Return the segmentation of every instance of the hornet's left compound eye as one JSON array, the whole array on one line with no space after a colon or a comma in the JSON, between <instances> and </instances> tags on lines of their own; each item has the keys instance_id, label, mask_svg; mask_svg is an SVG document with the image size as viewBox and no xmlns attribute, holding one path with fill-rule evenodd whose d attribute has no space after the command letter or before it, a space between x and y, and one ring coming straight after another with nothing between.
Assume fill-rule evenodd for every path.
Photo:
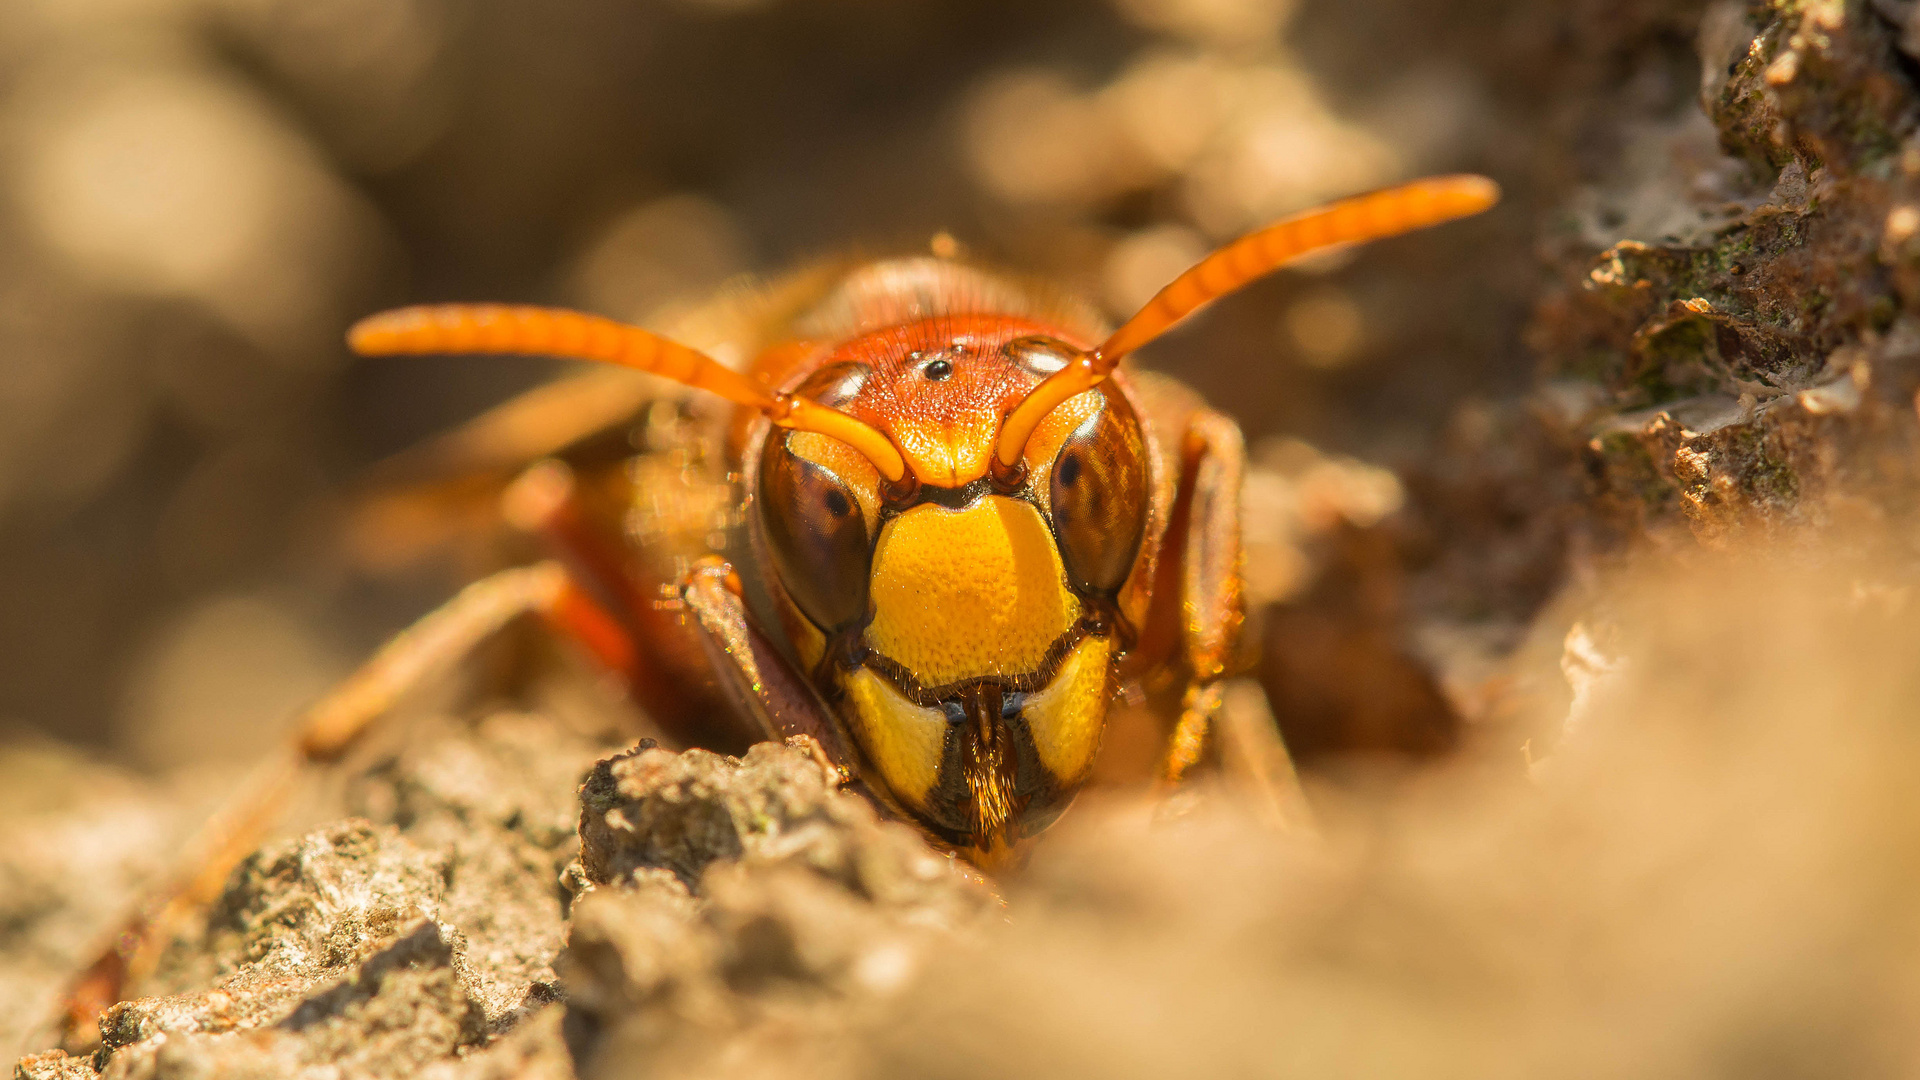
<instances>
[{"instance_id":1,"label":"hornet's left compound eye","mask_svg":"<svg viewBox=\"0 0 1920 1080\"><path fill-rule=\"evenodd\" d=\"M1065 439L1054 460L1049 481L1051 517L1068 576L1083 592L1113 596L1128 577L1144 535L1147 506L1146 453L1138 422L1124 400L1102 388L1103 404Z\"/></svg>"},{"instance_id":2,"label":"hornet's left compound eye","mask_svg":"<svg viewBox=\"0 0 1920 1080\"><path fill-rule=\"evenodd\" d=\"M867 615L872 548L862 509L845 483L824 467L794 455L787 447L785 437L769 437L761 463L759 515L780 582L807 618L829 634Z\"/></svg>"}]
</instances>

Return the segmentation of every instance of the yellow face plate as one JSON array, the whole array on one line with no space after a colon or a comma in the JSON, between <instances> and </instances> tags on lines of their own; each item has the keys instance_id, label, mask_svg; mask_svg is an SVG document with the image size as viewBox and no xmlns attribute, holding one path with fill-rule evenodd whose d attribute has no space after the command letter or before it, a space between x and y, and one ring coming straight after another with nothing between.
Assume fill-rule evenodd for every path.
<instances>
[{"instance_id":1,"label":"yellow face plate","mask_svg":"<svg viewBox=\"0 0 1920 1080\"><path fill-rule=\"evenodd\" d=\"M1028 696L1021 710L1042 764L1062 786L1075 787L1090 770L1101 741L1108 706L1111 642L1105 637L1089 636L1076 646L1046 687Z\"/></svg>"},{"instance_id":2,"label":"yellow face plate","mask_svg":"<svg viewBox=\"0 0 1920 1080\"><path fill-rule=\"evenodd\" d=\"M1039 670L1052 643L1073 626L1081 614L1079 601L1068 588L1062 563L1045 522L1032 504L993 494L957 511L926 503L912 508L885 525L876 548L870 585L874 617L866 632L867 645L912 673L924 688L939 687L968 678L1019 675Z\"/></svg>"}]
</instances>

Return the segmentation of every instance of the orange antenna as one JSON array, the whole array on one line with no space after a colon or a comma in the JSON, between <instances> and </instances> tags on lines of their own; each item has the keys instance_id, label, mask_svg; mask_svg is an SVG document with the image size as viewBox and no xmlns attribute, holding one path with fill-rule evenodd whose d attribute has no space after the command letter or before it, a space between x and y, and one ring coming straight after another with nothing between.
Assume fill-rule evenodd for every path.
<instances>
[{"instance_id":1,"label":"orange antenna","mask_svg":"<svg viewBox=\"0 0 1920 1080\"><path fill-rule=\"evenodd\" d=\"M1282 220L1222 247L1176 278L1094 350L1081 355L1036 387L1005 419L997 444L997 459L1007 469L1018 463L1034 430L1060 403L1103 382L1123 357L1156 339L1202 306L1304 256L1327 249L1381 239L1483 212L1499 201L1500 189L1494 181L1474 174L1430 178L1335 203Z\"/></svg>"},{"instance_id":2,"label":"orange antenna","mask_svg":"<svg viewBox=\"0 0 1920 1080\"><path fill-rule=\"evenodd\" d=\"M622 365L667 378L764 412L778 427L816 432L845 442L870 460L889 481L899 481L907 472L903 456L881 431L845 413L806 399L770 391L758 382L727 367L702 352L634 326L598 316L562 309L514 305L455 304L401 308L365 318L351 328L346 339L355 353L367 356L440 353L541 355Z\"/></svg>"}]
</instances>

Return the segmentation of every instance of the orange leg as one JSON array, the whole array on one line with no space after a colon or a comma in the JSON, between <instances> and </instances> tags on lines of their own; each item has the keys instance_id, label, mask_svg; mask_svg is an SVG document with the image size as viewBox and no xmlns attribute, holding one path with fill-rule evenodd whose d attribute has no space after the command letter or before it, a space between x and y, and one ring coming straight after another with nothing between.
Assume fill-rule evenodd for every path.
<instances>
[{"instance_id":1,"label":"orange leg","mask_svg":"<svg viewBox=\"0 0 1920 1080\"><path fill-rule=\"evenodd\" d=\"M590 512L584 504L581 484L566 464L548 459L529 468L503 493L503 516L516 527L540 537L568 567L582 587L601 600L612 624L628 641L641 644L607 666L625 676L630 695L660 728L683 744L736 753L768 735L756 715L722 685L715 690L709 644L687 616L684 569L669 571L660 558L650 561L621 542L614 525ZM706 549L681 547L680 567Z\"/></svg>"},{"instance_id":2,"label":"orange leg","mask_svg":"<svg viewBox=\"0 0 1920 1080\"><path fill-rule=\"evenodd\" d=\"M1244 443L1236 424L1218 413L1203 409L1190 418L1183 442L1184 475L1190 485L1180 553L1178 584L1181 593L1179 651L1189 678L1161 773L1164 782L1177 785L1206 753L1223 700L1222 682L1237 648L1244 620L1240 515L1240 495L1245 469Z\"/></svg>"},{"instance_id":3,"label":"orange leg","mask_svg":"<svg viewBox=\"0 0 1920 1080\"><path fill-rule=\"evenodd\" d=\"M1180 710L1161 769L1161 784L1169 789L1184 780L1205 756L1218 760L1229 783L1240 789L1258 818L1276 829L1311 829L1311 815L1296 774L1260 685L1252 680L1230 678L1244 625L1240 500L1245 468L1243 441L1237 426L1221 415L1202 408L1190 416L1183 448L1187 494L1184 516L1174 523L1181 530L1177 579L1180 596L1179 656L1187 678Z\"/></svg>"},{"instance_id":4,"label":"orange leg","mask_svg":"<svg viewBox=\"0 0 1920 1080\"><path fill-rule=\"evenodd\" d=\"M60 1019L64 1044L75 1051L96 1042L98 1014L121 999L126 987L149 973L174 925L218 896L234 866L261 843L308 767L338 759L412 688L450 667L517 618L534 614L612 670L628 670L638 649L617 621L556 562L503 571L469 586L384 645L372 658L300 717L290 744L257 769L239 794L194 839L175 879L144 903L68 990Z\"/></svg>"},{"instance_id":5,"label":"orange leg","mask_svg":"<svg viewBox=\"0 0 1920 1080\"><path fill-rule=\"evenodd\" d=\"M625 675L636 689L652 676L640 651L630 645L642 637L638 616L651 604L627 572L619 544L612 542L582 509L572 471L560 461L548 459L531 466L504 491L501 500L503 515L517 529L540 536L567 565L581 585L602 597L610 629L619 628L629 644L624 654L602 656L609 669Z\"/></svg>"},{"instance_id":6,"label":"orange leg","mask_svg":"<svg viewBox=\"0 0 1920 1080\"><path fill-rule=\"evenodd\" d=\"M767 737L785 742L803 736L811 740L827 764L840 773L843 784L853 782L849 753L836 722L809 682L798 673L755 623L742 600L739 579L723 560L711 557L695 565L682 590L686 606L696 622L708 648L712 668L734 710L757 720Z\"/></svg>"}]
</instances>

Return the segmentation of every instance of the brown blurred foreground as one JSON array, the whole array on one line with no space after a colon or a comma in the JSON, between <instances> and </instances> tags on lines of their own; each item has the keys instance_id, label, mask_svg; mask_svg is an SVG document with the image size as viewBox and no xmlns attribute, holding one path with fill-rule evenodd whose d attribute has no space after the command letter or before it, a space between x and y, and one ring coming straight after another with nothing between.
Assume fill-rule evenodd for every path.
<instances>
[{"instance_id":1,"label":"brown blurred foreground","mask_svg":"<svg viewBox=\"0 0 1920 1080\"><path fill-rule=\"evenodd\" d=\"M342 809L361 816L268 848L238 871L204 931L184 934L145 994L107 1016L107 1075L917 1076L1495 1076L1910 1075L1915 1068L1916 916L1909 899L1920 875L1920 668L1909 660L1920 626L1909 583L1872 564L1716 555L1609 577L1584 615L1574 707L1542 699L1539 724L1568 731L1552 755L1474 754L1419 772L1360 770L1336 788L1312 785L1317 825L1312 835L1268 832L1217 787L1175 817L1120 799L1089 800L1046 838L1026 871L1001 884L1005 904L853 796L830 793L806 756L766 746L738 765L707 754L648 751L607 761L583 791L582 862L561 873L573 850L567 777L591 759L593 743L550 714L483 713L482 723L430 724L345 784ZM52 910L74 905L144 854L103 844L77 864L46 847L73 813L23 829L6 859L15 918L29 882ZM45 935L8 949L9 998L24 1005L86 938L41 917ZM168 832L162 792L110 795L111 778L79 769L127 831ZM89 1065L55 1055L23 1064L23 1076L92 1076ZM1557 679L1561 650L1541 647L1522 678Z\"/></svg>"}]
</instances>

